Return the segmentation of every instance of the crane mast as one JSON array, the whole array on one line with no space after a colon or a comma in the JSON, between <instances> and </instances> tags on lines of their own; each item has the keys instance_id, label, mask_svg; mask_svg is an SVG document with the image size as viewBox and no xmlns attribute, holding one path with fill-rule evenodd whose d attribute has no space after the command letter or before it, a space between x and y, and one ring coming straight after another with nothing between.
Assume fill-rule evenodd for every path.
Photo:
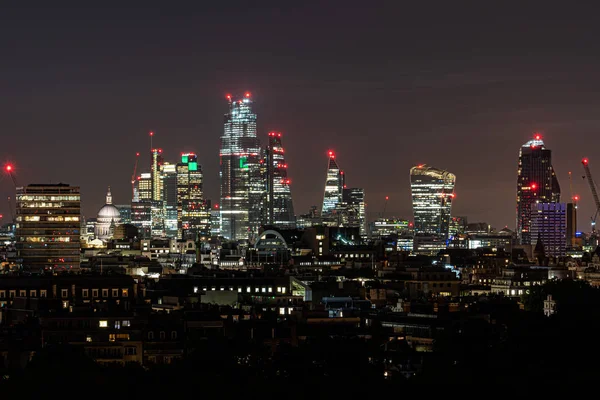
<instances>
[{"instance_id":1,"label":"crane mast","mask_svg":"<svg viewBox=\"0 0 600 400\"><path fill-rule=\"evenodd\" d=\"M591 219L592 228L592 232L595 232L595 225L597 216L600 210L600 199L599 199L595 183L594 183L589 166L589 161L586 157L582 161L582 163L589 186L594 200L595 206L595 211L594 215Z\"/></svg>"},{"instance_id":2,"label":"crane mast","mask_svg":"<svg viewBox=\"0 0 600 400\"><path fill-rule=\"evenodd\" d=\"M137 170L138 163L140 152L136 153L136 157L134 166L133 173L131 178L132 192L132 200L134 199L135 195L135 186Z\"/></svg>"}]
</instances>

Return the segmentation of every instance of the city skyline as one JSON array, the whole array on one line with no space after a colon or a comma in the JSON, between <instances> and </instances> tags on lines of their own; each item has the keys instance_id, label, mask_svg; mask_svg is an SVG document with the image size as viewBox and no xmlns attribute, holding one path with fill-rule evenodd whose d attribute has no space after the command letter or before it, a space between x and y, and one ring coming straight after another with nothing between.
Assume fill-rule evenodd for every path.
<instances>
[{"instance_id":1,"label":"city skyline","mask_svg":"<svg viewBox=\"0 0 600 400\"><path fill-rule=\"evenodd\" d=\"M153 9L103 8L92 16L81 9L43 9L7 8L0 18L5 39L0 45L7 59L0 68L5 78L2 126L4 145L0 153L0 162L13 162L19 185L62 181L81 186L83 213L92 218L103 204L108 184L118 204L129 198L129 180L137 152L148 154L147 131L156 131L155 146L163 149L166 158L173 163L181 152L196 152L205 172L205 197L218 203L218 140L222 129L223 97L228 91L251 91L259 118L258 135L264 140L269 131L284 131L296 215L321 202L322 161L330 148L340 155L356 186L364 187L370 216L379 214L388 195L387 215L411 218L410 186L406 174L410 167L424 162L454 172L459 179L452 213L514 230L515 148L539 131L554 151L553 162L559 182L568 182L568 171L573 171L574 191L580 196L578 229L587 231L594 206L579 160L589 156L592 172L598 174L600 163L588 149L600 146L595 111L598 107L595 52L572 50L597 47L586 27L593 26L590 12L523 6L517 14L503 7L492 15L481 10L458 11L444 5L433 14L419 4L408 7L417 17L402 24L372 24L374 19L408 12L400 8L375 11L349 7L342 11L343 18L330 19L341 10L328 4L316 16L306 8L283 5L276 13L267 7L234 11L222 7L180 9L168 17ZM5 200L15 189L5 175L0 182L0 209L5 221L10 214ZM233 49L238 25L249 26L247 48ZM556 29L556 21L567 13L577 22L567 31ZM456 21L453 32L443 29L445 21ZM483 12L488 18L476 19L469 13ZM69 160L53 160L54 155L69 155ZM383 51L389 48L402 49L392 54Z\"/></svg>"}]
</instances>

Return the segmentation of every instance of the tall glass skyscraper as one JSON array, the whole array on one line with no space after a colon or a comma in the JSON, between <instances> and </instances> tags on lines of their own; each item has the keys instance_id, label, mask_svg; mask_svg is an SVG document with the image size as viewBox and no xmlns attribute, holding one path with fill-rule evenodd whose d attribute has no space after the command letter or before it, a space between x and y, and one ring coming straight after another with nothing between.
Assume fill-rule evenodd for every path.
<instances>
[{"instance_id":1,"label":"tall glass skyscraper","mask_svg":"<svg viewBox=\"0 0 600 400\"><path fill-rule=\"evenodd\" d=\"M179 238L178 233L177 185L177 176L176 165L166 162L161 165L161 184L163 192L162 197L163 201L165 233L168 238Z\"/></svg>"},{"instance_id":2,"label":"tall glass skyscraper","mask_svg":"<svg viewBox=\"0 0 600 400\"><path fill-rule=\"evenodd\" d=\"M348 227L359 227L361 237L365 238L367 236L366 221L365 198L365 193L363 188L343 188L342 204L343 226Z\"/></svg>"},{"instance_id":3,"label":"tall glass skyscraper","mask_svg":"<svg viewBox=\"0 0 600 400\"><path fill-rule=\"evenodd\" d=\"M551 162L551 150L546 148L540 134L535 134L533 139L521 146L519 153L517 185L517 233L520 244L528 245L535 244L537 238L531 236L531 217L532 211L535 211L535 204L540 203L556 203L560 201L560 187Z\"/></svg>"},{"instance_id":4,"label":"tall glass skyscraper","mask_svg":"<svg viewBox=\"0 0 600 400\"><path fill-rule=\"evenodd\" d=\"M201 166L198 164L197 155L193 153L184 153L181 157L181 162L177 164L176 170L177 176L177 206L178 238L183 239L201 240L206 239L210 236L210 205L203 199L203 175Z\"/></svg>"},{"instance_id":5,"label":"tall glass skyscraper","mask_svg":"<svg viewBox=\"0 0 600 400\"><path fill-rule=\"evenodd\" d=\"M261 150L259 141L256 134L257 128L257 116L253 113L250 93L246 93L242 99L235 100L228 94L229 111L224 117L224 131L221 137L220 160L221 202L220 200L221 232L224 237L233 240L250 240L256 232L262 221L261 208L264 190L261 180L259 163Z\"/></svg>"},{"instance_id":6,"label":"tall glass skyscraper","mask_svg":"<svg viewBox=\"0 0 600 400\"><path fill-rule=\"evenodd\" d=\"M269 132L269 142L266 150L264 166L266 178L266 223L272 225L283 228L294 229L296 225L290 186L291 182L287 174L287 164L285 161L284 150L281 139L282 135L280 132Z\"/></svg>"},{"instance_id":7,"label":"tall glass skyscraper","mask_svg":"<svg viewBox=\"0 0 600 400\"><path fill-rule=\"evenodd\" d=\"M328 154L329 158L327 172L323 202L321 213L322 218L327 219L332 218L335 213L337 208L342 201L344 182L344 173L339 167L336 161L334 152L329 150Z\"/></svg>"},{"instance_id":8,"label":"tall glass skyscraper","mask_svg":"<svg viewBox=\"0 0 600 400\"><path fill-rule=\"evenodd\" d=\"M414 222L415 235L435 236L441 240L448 240L452 201L454 197L454 190L456 178L455 175L447 171L424 165L421 165L411 168L410 175Z\"/></svg>"}]
</instances>

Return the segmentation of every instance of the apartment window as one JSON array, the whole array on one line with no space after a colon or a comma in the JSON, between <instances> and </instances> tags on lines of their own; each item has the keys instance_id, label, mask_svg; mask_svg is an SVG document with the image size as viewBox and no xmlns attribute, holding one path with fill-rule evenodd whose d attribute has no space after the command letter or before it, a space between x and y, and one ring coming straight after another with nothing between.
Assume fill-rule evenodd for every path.
<instances>
[{"instance_id":1,"label":"apartment window","mask_svg":"<svg viewBox=\"0 0 600 400\"><path fill-rule=\"evenodd\" d=\"M249 293L251 292L251 288L249 285L246 290L248 294Z\"/></svg>"},{"instance_id":2,"label":"apartment window","mask_svg":"<svg viewBox=\"0 0 600 400\"><path fill-rule=\"evenodd\" d=\"M242 292L242 288L240 287L238 287L238 293L241 293Z\"/></svg>"},{"instance_id":3,"label":"apartment window","mask_svg":"<svg viewBox=\"0 0 600 400\"><path fill-rule=\"evenodd\" d=\"M172 331L171 334L171 339L177 339L177 333L176 331Z\"/></svg>"},{"instance_id":4,"label":"apartment window","mask_svg":"<svg viewBox=\"0 0 600 400\"><path fill-rule=\"evenodd\" d=\"M272 287L268 287L268 293L272 293L273 292L273 288Z\"/></svg>"},{"instance_id":5,"label":"apartment window","mask_svg":"<svg viewBox=\"0 0 600 400\"><path fill-rule=\"evenodd\" d=\"M196 285L193 289L193 293L197 293L198 292L198 288Z\"/></svg>"},{"instance_id":6,"label":"apartment window","mask_svg":"<svg viewBox=\"0 0 600 400\"><path fill-rule=\"evenodd\" d=\"M86 298L89 297L89 289L82 289L82 297Z\"/></svg>"},{"instance_id":7,"label":"apartment window","mask_svg":"<svg viewBox=\"0 0 600 400\"><path fill-rule=\"evenodd\" d=\"M259 293L260 292L260 288L256 287L255 289L255 293Z\"/></svg>"},{"instance_id":8,"label":"apartment window","mask_svg":"<svg viewBox=\"0 0 600 400\"><path fill-rule=\"evenodd\" d=\"M45 290L40 290L40 297L43 298L47 297L47 291Z\"/></svg>"},{"instance_id":9,"label":"apartment window","mask_svg":"<svg viewBox=\"0 0 600 400\"><path fill-rule=\"evenodd\" d=\"M284 287L282 287L282 293L285 294L286 292L286 288Z\"/></svg>"},{"instance_id":10,"label":"apartment window","mask_svg":"<svg viewBox=\"0 0 600 400\"><path fill-rule=\"evenodd\" d=\"M119 290L117 289L112 289L112 297L118 297L119 295Z\"/></svg>"},{"instance_id":11,"label":"apartment window","mask_svg":"<svg viewBox=\"0 0 600 400\"><path fill-rule=\"evenodd\" d=\"M124 327L128 327L132 326L130 324L130 320L123 320L122 322L122 326Z\"/></svg>"},{"instance_id":12,"label":"apartment window","mask_svg":"<svg viewBox=\"0 0 600 400\"><path fill-rule=\"evenodd\" d=\"M264 286L261 291L263 292L261 293L266 293L266 289Z\"/></svg>"},{"instance_id":13,"label":"apartment window","mask_svg":"<svg viewBox=\"0 0 600 400\"><path fill-rule=\"evenodd\" d=\"M114 334L109 334L109 340L110 342L114 342L116 339L116 335Z\"/></svg>"},{"instance_id":14,"label":"apartment window","mask_svg":"<svg viewBox=\"0 0 600 400\"><path fill-rule=\"evenodd\" d=\"M115 329L120 329L121 327L121 321L117 320L115 320L115 324L114 325Z\"/></svg>"},{"instance_id":15,"label":"apartment window","mask_svg":"<svg viewBox=\"0 0 600 400\"><path fill-rule=\"evenodd\" d=\"M130 335L128 334L117 334L116 337L118 340L128 340L130 339Z\"/></svg>"},{"instance_id":16,"label":"apartment window","mask_svg":"<svg viewBox=\"0 0 600 400\"><path fill-rule=\"evenodd\" d=\"M16 291L14 290L10 290L9 292L9 296L10 298L14 298L16 295Z\"/></svg>"},{"instance_id":17,"label":"apartment window","mask_svg":"<svg viewBox=\"0 0 600 400\"><path fill-rule=\"evenodd\" d=\"M26 297L27 295L27 291L25 290L19 290L19 297Z\"/></svg>"},{"instance_id":18,"label":"apartment window","mask_svg":"<svg viewBox=\"0 0 600 400\"><path fill-rule=\"evenodd\" d=\"M107 298L109 295L109 290L107 289L102 289L102 296L103 298Z\"/></svg>"},{"instance_id":19,"label":"apartment window","mask_svg":"<svg viewBox=\"0 0 600 400\"><path fill-rule=\"evenodd\" d=\"M154 339L154 335L153 331L149 331L147 335L149 340L153 340Z\"/></svg>"},{"instance_id":20,"label":"apartment window","mask_svg":"<svg viewBox=\"0 0 600 400\"><path fill-rule=\"evenodd\" d=\"M137 350L136 347L135 347L127 346L129 347L125 347L125 355L135 355L137 354Z\"/></svg>"},{"instance_id":21,"label":"apartment window","mask_svg":"<svg viewBox=\"0 0 600 400\"><path fill-rule=\"evenodd\" d=\"M99 323L99 327L102 328L107 328L108 326L108 321L106 320L100 320Z\"/></svg>"},{"instance_id":22,"label":"apartment window","mask_svg":"<svg viewBox=\"0 0 600 400\"><path fill-rule=\"evenodd\" d=\"M281 287L277 287L277 292L280 293L281 293Z\"/></svg>"},{"instance_id":23,"label":"apartment window","mask_svg":"<svg viewBox=\"0 0 600 400\"><path fill-rule=\"evenodd\" d=\"M97 289L92 289L92 297L97 298L99 293L99 290Z\"/></svg>"},{"instance_id":24,"label":"apartment window","mask_svg":"<svg viewBox=\"0 0 600 400\"><path fill-rule=\"evenodd\" d=\"M5 298L6 294L5 290L0 290L0 298Z\"/></svg>"},{"instance_id":25,"label":"apartment window","mask_svg":"<svg viewBox=\"0 0 600 400\"><path fill-rule=\"evenodd\" d=\"M61 297L63 298L67 298L68 296L68 289L61 289Z\"/></svg>"},{"instance_id":26,"label":"apartment window","mask_svg":"<svg viewBox=\"0 0 600 400\"><path fill-rule=\"evenodd\" d=\"M92 337L88 335L86 338L86 342L92 342Z\"/></svg>"},{"instance_id":27,"label":"apartment window","mask_svg":"<svg viewBox=\"0 0 600 400\"><path fill-rule=\"evenodd\" d=\"M160 339L165 339L166 335L164 331L161 331L159 335L160 335Z\"/></svg>"}]
</instances>

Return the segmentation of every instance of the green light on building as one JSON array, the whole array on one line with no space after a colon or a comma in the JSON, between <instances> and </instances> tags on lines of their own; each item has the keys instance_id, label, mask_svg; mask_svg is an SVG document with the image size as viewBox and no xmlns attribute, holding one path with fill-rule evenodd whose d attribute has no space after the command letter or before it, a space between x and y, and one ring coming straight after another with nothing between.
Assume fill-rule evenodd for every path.
<instances>
[{"instance_id":1,"label":"green light on building","mask_svg":"<svg viewBox=\"0 0 600 400\"><path fill-rule=\"evenodd\" d=\"M189 162L188 166L188 170L191 171L196 171L198 170L198 166L197 162Z\"/></svg>"},{"instance_id":2,"label":"green light on building","mask_svg":"<svg viewBox=\"0 0 600 400\"><path fill-rule=\"evenodd\" d=\"M239 167L242 169L247 169L248 167L247 160L247 156L242 156L241 158L240 156Z\"/></svg>"},{"instance_id":3,"label":"green light on building","mask_svg":"<svg viewBox=\"0 0 600 400\"><path fill-rule=\"evenodd\" d=\"M188 155L182 155L182 159L181 157L182 163L187 164L189 160Z\"/></svg>"}]
</instances>

